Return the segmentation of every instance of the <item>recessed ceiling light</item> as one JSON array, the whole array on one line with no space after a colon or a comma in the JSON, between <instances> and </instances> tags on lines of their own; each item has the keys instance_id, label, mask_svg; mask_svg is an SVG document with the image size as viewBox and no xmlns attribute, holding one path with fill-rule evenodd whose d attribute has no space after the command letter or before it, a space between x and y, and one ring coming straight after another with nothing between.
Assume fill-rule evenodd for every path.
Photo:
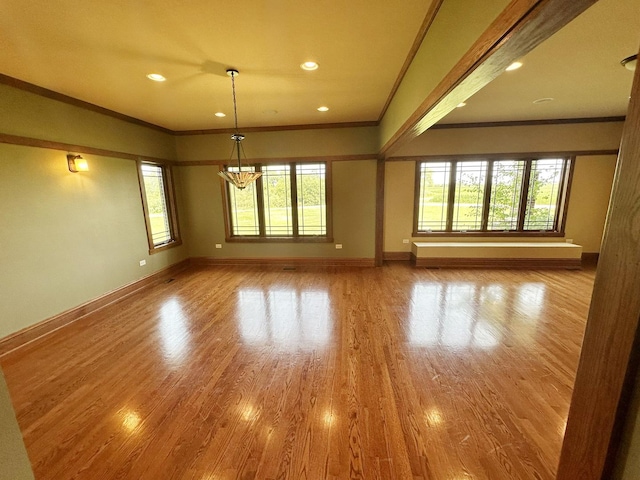
<instances>
[{"instance_id":1,"label":"recessed ceiling light","mask_svg":"<svg viewBox=\"0 0 640 480\"><path fill-rule=\"evenodd\" d=\"M318 69L318 65L319 66L316 62L310 61L309 61L302 63L300 66L302 69L308 71L312 71Z\"/></svg>"},{"instance_id":2,"label":"recessed ceiling light","mask_svg":"<svg viewBox=\"0 0 640 480\"><path fill-rule=\"evenodd\" d=\"M467 105L466 102L462 102L460 103L455 107L457 108L461 108Z\"/></svg>"},{"instance_id":3,"label":"recessed ceiling light","mask_svg":"<svg viewBox=\"0 0 640 480\"><path fill-rule=\"evenodd\" d=\"M226 114L222 112L216 112L214 115L221 118L226 116Z\"/></svg>"},{"instance_id":4,"label":"recessed ceiling light","mask_svg":"<svg viewBox=\"0 0 640 480\"><path fill-rule=\"evenodd\" d=\"M157 73L152 73L147 75L147 77L151 80L158 82L163 82L167 79L162 75Z\"/></svg>"},{"instance_id":5,"label":"recessed ceiling light","mask_svg":"<svg viewBox=\"0 0 640 480\"><path fill-rule=\"evenodd\" d=\"M555 99L550 97L544 97L546 98L541 98L533 101L532 103L535 104L541 104L551 102Z\"/></svg>"},{"instance_id":6,"label":"recessed ceiling light","mask_svg":"<svg viewBox=\"0 0 640 480\"><path fill-rule=\"evenodd\" d=\"M321 112L325 112L329 110L329 108L325 106L320 106L322 107L318 107L317 110Z\"/></svg>"},{"instance_id":7,"label":"recessed ceiling light","mask_svg":"<svg viewBox=\"0 0 640 480\"><path fill-rule=\"evenodd\" d=\"M514 62L505 69L507 71L513 71L518 69L522 67L524 63L517 61L515 62Z\"/></svg>"}]
</instances>

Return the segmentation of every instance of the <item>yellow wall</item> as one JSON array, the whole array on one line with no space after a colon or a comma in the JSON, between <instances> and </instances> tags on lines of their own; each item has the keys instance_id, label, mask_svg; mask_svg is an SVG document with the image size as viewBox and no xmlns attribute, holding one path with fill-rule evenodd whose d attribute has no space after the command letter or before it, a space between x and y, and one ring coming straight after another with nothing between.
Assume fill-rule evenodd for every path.
<instances>
[{"instance_id":1,"label":"yellow wall","mask_svg":"<svg viewBox=\"0 0 640 480\"><path fill-rule=\"evenodd\" d=\"M445 0L442 5L402 82L381 122L379 147L383 147L462 57L509 3L508 0Z\"/></svg>"},{"instance_id":2,"label":"yellow wall","mask_svg":"<svg viewBox=\"0 0 640 480\"><path fill-rule=\"evenodd\" d=\"M604 123L600 124L553 125L524 127L502 127L435 130L426 132L409 148L405 149L404 154L425 155L481 153L530 152L615 149L619 145L622 127L621 123ZM599 251L616 161L615 155L602 156L583 156L577 158L574 173L565 233L565 237L584 247L584 252L595 252ZM465 241L461 237L412 238L415 176L415 161L394 161L386 163L385 184L384 233L384 252L409 252L412 244L404 244L401 240L420 241ZM558 238L537 238L531 241L558 241ZM513 241L513 238L491 238L490 241ZM477 236L466 241L479 241Z\"/></svg>"}]
</instances>

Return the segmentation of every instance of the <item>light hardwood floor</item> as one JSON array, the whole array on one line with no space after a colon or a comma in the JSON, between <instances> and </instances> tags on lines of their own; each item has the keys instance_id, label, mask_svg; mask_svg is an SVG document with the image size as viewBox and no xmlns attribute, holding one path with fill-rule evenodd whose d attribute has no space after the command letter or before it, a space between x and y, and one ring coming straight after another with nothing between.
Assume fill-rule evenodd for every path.
<instances>
[{"instance_id":1,"label":"light hardwood floor","mask_svg":"<svg viewBox=\"0 0 640 480\"><path fill-rule=\"evenodd\" d=\"M398 261L382 268L300 267L293 271L274 267L195 267L176 276L173 282L157 285L108 307L0 359L27 448L37 479L391 479L554 479L593 283L594 271L418 270Z\"/></svg>"}]
</instances>

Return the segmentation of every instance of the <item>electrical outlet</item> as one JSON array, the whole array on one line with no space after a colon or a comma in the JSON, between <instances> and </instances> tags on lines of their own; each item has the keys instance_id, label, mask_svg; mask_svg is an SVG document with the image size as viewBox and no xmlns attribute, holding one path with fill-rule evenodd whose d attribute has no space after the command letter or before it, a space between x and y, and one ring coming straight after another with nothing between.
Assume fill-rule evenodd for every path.
<instances>
[{"instance_id":1,"label":"electrical outlet","mask_svg":"<svg viewBox=\"0 0 640 480\"><path fill-rule=\"evenodd\" d=\"M573 243L573 239L565 239L566 243L571 243L571 244Z\"/></svg>"},{"instance_id":2,"label":"electrical outlet","mask_svg":"<svg viewBox=\"0 0 640 480\"><path fill-rule=\"evenodd\" d=\"M146 265L146 260L141 260L140 259L139 264L141 267Z\"/></svg>"},{"instance_id":3,"label":"electrical outlet","mask_svg":"<svg viewBox=\"0 0 640 480\"><path fill-rule=\"evenodd\" d=\"M402 242L404 244L409 244L409 239L403 239Z\"/></svg>"},{"instance_id":4,"label":"electrical outlet","mask_svg":"<svg viewBox=\"0 0 640 480\"><path fill-rule=\"evenodd\" d=\"M342 249L343 245L342 247L342 244L335 244L335 248L338 249Z\"/></svg>"},{"instance_id":5,"label":"electrical outlet","mask_svg":"<svg viewBox=\"0 0 640 480\"><path fill-rule=\"evenodd\" d=\"M215 244L215 248L218 249L222 249L222 244Z\"/></svg>"}]
</instances>

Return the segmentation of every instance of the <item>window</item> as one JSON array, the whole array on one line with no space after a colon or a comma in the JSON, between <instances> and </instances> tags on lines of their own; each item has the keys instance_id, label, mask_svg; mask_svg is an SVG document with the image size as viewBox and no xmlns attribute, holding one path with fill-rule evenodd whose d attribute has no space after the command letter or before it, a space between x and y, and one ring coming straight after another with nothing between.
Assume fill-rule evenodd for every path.
<instances>
[{"instance_id":1,"label":"window","mask_svg":"<svg viewBox=\"0 0 640 480\"><path fill-rule=\"evenodd\" d=\"M246 168L262 172L262 176L242 191L225 182L224 191L228 206L227 225L227 240L247 241L256 240L326 241L332 241L330 214L330 163L284 163L280 164L254 165ZM237 167L227 167L232 171L237 171Z\"/></svg>"},{"instance_id":2,"label":"window","mask_svg":"<svg viewBox=\"0 0 640 480\"><path fill-rule=\"evenodd\" d=\"M149 253L154 253L162 249L181 244L178 232L178 223L175 205L171 173L168 167L158 164L143 162L139 162L138 168L141 193L149 246Z\"/></svg>"},{"instance_id":3,"label":"window","mask_svg":"<svg viewBox=\"0 0 640 480\"><path fill-rule=\"evenodd\" d=\"M510 234L537 234L550 235L562 233L571 175L571 158L550 158L546 159L488 159L421 162L417 163L417 173L414 236L429 235L434 233Z\"/></svg>"}]
</instances>

